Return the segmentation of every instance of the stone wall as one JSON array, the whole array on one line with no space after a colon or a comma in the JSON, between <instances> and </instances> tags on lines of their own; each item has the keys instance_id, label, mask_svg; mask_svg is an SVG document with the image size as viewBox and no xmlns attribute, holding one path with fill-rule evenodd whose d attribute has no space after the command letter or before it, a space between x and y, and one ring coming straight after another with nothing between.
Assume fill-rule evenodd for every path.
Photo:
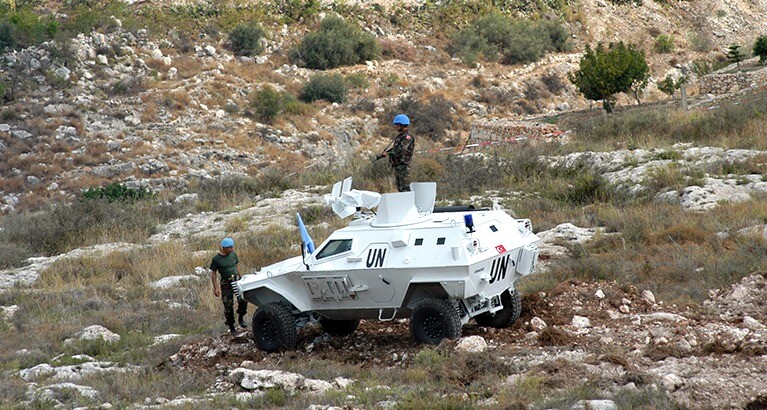
<instances>
[{"instance_id":1,"label":"stone wall","mask_svg":"<svg viewBox=\"0 0 767 410\"><path fill-rule=\"evenodd\" d=\"M760 88L767 85L767 67L756 71L752 71L732 73L710 74L699 79L700 94L712 94L717 95L733 93L750 88Z\"/></svg>"},{"instance_id":2,"label":"stone wall","mask_svg":"<svg viewBox=\"0 0 767 410\"><path fill-rule=\"evenodd\" d=\"M496 118L476 120L472 125L470 133L472 142L478 143L487 142L492 143L522 141L523 140L539 140L559 138L562 134L556 125L529 121L524 121Z\"/></svg>"}]
</instances>

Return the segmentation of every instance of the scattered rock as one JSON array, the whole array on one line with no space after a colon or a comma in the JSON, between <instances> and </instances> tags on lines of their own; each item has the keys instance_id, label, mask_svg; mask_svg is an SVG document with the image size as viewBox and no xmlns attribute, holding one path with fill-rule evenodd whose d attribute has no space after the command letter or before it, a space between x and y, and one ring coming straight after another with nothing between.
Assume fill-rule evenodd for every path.
<instances>
[{"instance_id":1,"label":"scattered rock","mask_svg":"<svg viewBox=\"0 0 767 410\"><path fill-rule=\"evenodd\" d=\"M675 391L684 384L684 381L678 376L672 373L663 377L662 382L663 387L667 390L671 392Z\"/></svg>"},{"instance_id":2,"label":"scattered rock","mask_svg":"<svg viewBox=\"0 0 767 410\"><path fill-rule=\"evenodd\" d=\"M194 275L179 275L175 276L171 276L165 277L153 282L149 283L149 286L155 289L168 289L177 288L181 287L183 282L190 281L195 281L199 279L199 277Z\"/></svg>"},{"instance_id":3,"label":"scattered rock","mask_svg":"<svg viewBox=\"0 0 767 410\"><path fill-rule=\"evenodd\" d=\"M456 351L461 351L473 353L477 353L485 351L487 348L487 343L483 337L476 335L464 337L459 340L455 347Z\"/></svg>"},{"instance_id":4,"label":"scattered rock","mask_svg":"<svg viewBox=\"0 0 767 410\"><path fill-rule=\"evenodd\" d=\"M582 329L587 328L591 326L589 318L575 315L572 319L572 324L575 328Z\"/></svg>"},{"instance_id":5,"label":"scattered rock","mask_svg":"<svg viewBox=\"0 0 767 410\"><path fill-rule=\"evenodd\" d=\"M547 323L538 317L533 317L530 322L531 328L535 331L540 331L547 327Z\"/></svg>"},{"instance_id":6,"label":"scattered rock","mask_svg":"<svg viewBox=\"0 0 767 410\"><path fill-rule=\"evenodd\" d=\"M571 407L572 410L619 410L615 402L611 400L581 400Z\"/></svg>"},{"instance_id":7,"label":"scattered rock","mask_svg":"<svg viewBox=\"0 0 767 410\"><path fill-rule=\"evenodd\" d=\"M98 325L92 325L83 329L75 335L80 340L87 341L98 340L102 340L109 343L114 343L119 342L121 338L120 335L112 332L108 329L102 326Z\"/></svg>"}]
</instances>

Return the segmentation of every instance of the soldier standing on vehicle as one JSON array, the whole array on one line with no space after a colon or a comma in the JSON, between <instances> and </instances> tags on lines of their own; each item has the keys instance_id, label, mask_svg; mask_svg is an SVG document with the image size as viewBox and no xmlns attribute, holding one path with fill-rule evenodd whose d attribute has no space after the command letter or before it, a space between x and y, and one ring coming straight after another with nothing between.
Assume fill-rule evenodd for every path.
<instances>
[{"instance_id":1,"label":"soldier standing on vehicle","mask_svg":"<svg viewBox=\"0 0 767 410\"><path fill-rule=\"evenodd\" d=\"M399 192L403 192L410 191L410 184L409 167L414 151L414 146L415 140L409 133L408 129L410 121L407 115L401 114L395 116L393 123L397 128L398 134L393 141L393 146L378 157L387 157L394 170L397 187Z\"/></svg>"},{"instance_id":2,"label":"soldier standing on vehicle","mask_svg":"<svg viewBox=\"0 0 767 410\"><path fill-rule=\"evenodd\" d=\"M238 268L239 261L237 255L234 251L234 241L230 238L224 238L221 243L221 249L213 258L210 265L211 279L213 286L213 292L216 297L221 296L224 307L225 320L230 332L234 335L236 332L234 318L234 311L233 307L235 298L232 283L240 279ZM239 325L243 328L247 327L244 317L247 312L247 301L238 298L237 309ZM216 276L217 271L220 277L218 282Z\"/></svg>"}]
</instances>

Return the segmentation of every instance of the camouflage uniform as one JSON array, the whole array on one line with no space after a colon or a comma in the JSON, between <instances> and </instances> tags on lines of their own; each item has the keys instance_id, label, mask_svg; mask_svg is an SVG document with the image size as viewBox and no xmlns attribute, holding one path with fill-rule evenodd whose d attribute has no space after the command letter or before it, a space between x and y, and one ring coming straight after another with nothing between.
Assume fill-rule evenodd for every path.
<instances>
[{"instance_id":1,"label":"camouflage uniform","mask_svg":"<svg viewBox=\"0 0 767 410\"><path fill-rule=\"evenodd\" d=\"M410 191L410 184L409 167L414 151L415 139L406 131L398 135L394 140L392 148L388 152L388 158L390 163L394 170L397 187L399 192L403 192Z\"/></svg>"},{"instance_id":2,"label":"camouflage uniform","mask_svg":"<svg viewBox=\"0 0 767 410\"><path fill-rule=\"evenodd\" d=\"M234 316L234 302L235 296L231 282L241 279L236 267L239 262L236 252L232 252L225 256L218 254L211 260L210 271L218 271L220 278L221 297L224 307L225 321L228 327L233 327L235 323ZM247 312L247 301L238 298L237 307L237 313L240 320Z\"/></svg>"}]
</instances>

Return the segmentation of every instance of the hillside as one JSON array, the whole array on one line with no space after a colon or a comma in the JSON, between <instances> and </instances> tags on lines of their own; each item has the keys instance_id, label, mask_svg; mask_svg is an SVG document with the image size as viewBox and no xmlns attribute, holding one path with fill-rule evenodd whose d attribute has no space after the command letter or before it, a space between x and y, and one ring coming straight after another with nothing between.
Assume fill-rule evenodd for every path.
<instances>
[{"instance_id":1,"label":"hillside","mask_svg":"<svg viewBox=\"0 0 767 410\"><path fill-rule=\"evenodd\" d=\"M764 68L751 58L732 66L723 57L730 43L749 51L758 35L767 33L767 4L755 1L612 1L279 2L83 1L17 3L17 13L0 5L0 81L6 94L0 113L0 407L177 408L543 408L590 409L763 408L767 407L765 285L767 266L767 124ZM298 351L270 355L257 350L249 335L226 335L219 299L212 295L207 267L221 237L234 236L244 273L301 253L294 215L299 211L317 242L345 224L321 202L333 182L352 175L355 188L389 193L395 186L387 163L370 161L394 136L389 121L399 111L411 115L418 150L412 168L413 180L438 182L438 204L470 204L499 208L518 218L529 218L541 240L540 271L517 284L523 296L523 315L511 328L498 330L468 322L460 339L433 346L416 345L410 338L407 321L365 322L349 337L332 337L313 325L300 331ZM579 94L566 75L577 67L585 45L617 41L635 43L645 52L652 76L637 105L634 95L618 94L616 112L608 115ZM537 62L508 64L504 49L496 59L455 51L457 32L491 11L526 22L515 36L540 27L567 34L567 47L548 49ZM294 55L297 47L335 13L373 37L382 54L375 59L325 70L304 68ZM491 144L470 138L473 125L496 117L503 124L549 124L563 131L543 142L501 137ZM313 77L339 74L346 92L341 102L303 100ZM229 34L238 24L255 22L264 30L252 56L235 55ZM689 109L657 89L657 80L688 74ZM747 79L723 92L699 92L711 73ZM9 47L8 24L18 33Z\"/></svg>"}]
</instances>

